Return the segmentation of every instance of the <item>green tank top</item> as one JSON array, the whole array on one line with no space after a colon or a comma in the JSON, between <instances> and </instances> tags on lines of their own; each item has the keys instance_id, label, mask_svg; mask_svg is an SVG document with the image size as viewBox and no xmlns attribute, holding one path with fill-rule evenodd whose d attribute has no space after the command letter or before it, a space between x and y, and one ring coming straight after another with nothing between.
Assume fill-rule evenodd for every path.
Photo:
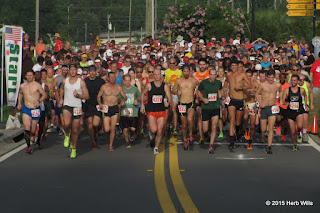
<instances>
[{"instance_id":1,"label":"green tank top","mask_svg":"<svg viewBox=\"0 0 320 213\"><path fill-rule=\"evenodd\" d=\"M47 77L46 80L47 81L50 83L54 82L52 81L54 80L49 80ZM51 97L52 93L50 89L49 92L49 96ZM54 100L52 98L49 98L49 101Z\"/></svg>"},{"instance_id":2,"label":"green tank top","mask_svg":"<svg viewBox=\"0 0 320 213\"><path fill-rule=\"evenodd\" d=\"M302 86L298 85L298 87L303 88L305 90L307 97L307 104L309 107L309 93L306 82L305 80L304 83ZM303 103L304 105L305 101L304 99L302 103Z\"/></svg>"}]
</instances>

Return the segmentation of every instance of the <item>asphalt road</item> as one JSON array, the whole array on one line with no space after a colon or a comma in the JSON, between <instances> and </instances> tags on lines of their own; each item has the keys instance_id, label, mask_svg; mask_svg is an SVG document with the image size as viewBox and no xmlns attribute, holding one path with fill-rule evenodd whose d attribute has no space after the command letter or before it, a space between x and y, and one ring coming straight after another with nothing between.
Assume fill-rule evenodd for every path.
<instances>
[{"instance_id":1,"label":"asphalt road","mask_svg":"<svg viewBox=\"0 0 320 213\"><path fill-rule=\"evenodd\" d=\"M35 150L32 155L25 154L23 150L0 163L0 204L1 212L92 212L198 212L290 212L320 212L320 172L319 168L320 154L315 148L308 144L301 145L299 152L293 152L289 139L283 146L277 136L272 155L266 155L265 150L265 145L258 144L253 146L253 150L247 150L244 144L238 144L233 154L228 150L226 140L221 140L216 145L216 153L207 155L208 144L202 145L194 144L189 151L184 151L178 139L167 137L165 148L156 158L150 148L145 146L149 143L146 139L139 139L130 150L125 148L123 137L117 137L115 151L111 154L107 149L106 139L99 140L99 149L91 150L91 146L88 136L81 134L76 159L70 159L68 149L63 147L63 137L55 135L49 135L43 145L44 149L39 151ZM301 201L313 201L313 206L302 206ZM266 201L270 201L272 206L266 206Z\"/></svg>"}]
</instances>

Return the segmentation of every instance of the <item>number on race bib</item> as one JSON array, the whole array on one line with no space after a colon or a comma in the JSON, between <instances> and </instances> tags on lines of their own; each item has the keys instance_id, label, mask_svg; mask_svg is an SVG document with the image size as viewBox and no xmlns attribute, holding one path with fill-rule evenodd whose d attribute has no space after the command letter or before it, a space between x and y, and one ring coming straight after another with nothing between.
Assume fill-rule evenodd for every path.
<instances>
[{"instance_id":1,"label":"number on race bib","mask_svg":"<svg viewBox=\"0 0 320 213\"><path fill-rule=\"evenodd\" d=\"M298 110L299 108L299 102L290 102L289 107L291 110Z\"/></svg>"},{"instance_id":2,"label":"number on race bib","mask_svg":"<svg viewBox=\"0 0 320 213\"><path fill-rule=\"evenodd\" d=\"M277 114L281 111L280 110L279 106L275 105L274 107L273 105L271 109L272 113L273 114Z\"/></svg>"},{"instance_id":3,"label":"number on race bib","mask_svg":"<svg viewBox=\"0 0 320 213\"><path fill-rule=\"evenodd\" d=\"M186 105L178 105L179 114L180 113L186 113L186 107L187 109Z\"/></svg>"},{"instance_id":4,"label":"number on race bib","mask_svg":"<svg viewBox=\"0 0 320 213\"><path fill-rule=\"evenodd\" d=\"M127 116L133 116L133 108L127 108L123 110L123 114Z\"/></svg>"},{"instance_id":5,"label":"number on race bib","mask_svg":"<svg viewBox=\"0 0 320 213\"><path fill-rule=\"evenodd\" d=\"M152 103L156 104L161 103L162 103L162 95L153 95L152 99Z\"/></svg>"},{"instance_id":6,"label":"number on race bib","mask_svg":"<svg viewBox=\"0 0 320 213\"><path fill-rule=\"evenodd\" d=\"M74 108L73 110L73 114L74 116L78 116L82 115L82 109L80 108Z\"/></svg>"},{"instance_id":7,"label":"number on race bib","mask_svg":"<svg viewBox=\"0 0 320 213\"><path fill-rule=\"evenodd\" d=\"M31 110L32 117L39 117L40 115L40 109L33 109L35 110Z\"/></svg>"},{"instance_id":8,"label":"number on race bib","mask_svg":"<svg viewBox=\"0 0 320 213\"><path fill-rule=\"evenodd\" d=\"M225 104L228 105L230 104L230 100L231 100L229 96L225 99Z\"/></svg>"},{"instance_id":9,"label":"number on race bib","mask_svg":"<svg viewBox=\"0 0 320 213\"><path fill-rule=\"evenodd\" d=\"M208 94L208 101L216 101L217 99L217 93L212 93Z\"/></svg>"}]
</instances>

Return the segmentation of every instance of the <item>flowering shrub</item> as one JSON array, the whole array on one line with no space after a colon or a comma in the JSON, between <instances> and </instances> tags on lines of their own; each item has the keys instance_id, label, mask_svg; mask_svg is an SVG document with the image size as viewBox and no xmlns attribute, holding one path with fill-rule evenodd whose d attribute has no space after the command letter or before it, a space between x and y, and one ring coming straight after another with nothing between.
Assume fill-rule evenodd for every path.
<instances>
[{"instance_id":1,"label":"flowering shrub","mask_svg":"<svg viewBox=\"0 0 320 213\"><path fill-rule=\"evenodd\" d=\"M165 14L163 24L162 30L160 30L161 36L166 37L169 35L169 28L171 33L171 37L175 38L176 36L180 35L184 37L184 39L188 40L194 37L203 37L207 36L210 37L214 35L218 37L221 31L225 35L234 35L238 33L245 34L244 14L239 9L232 11L224 5L216 3L209 6L203 6L186 3L180 5L176 7L172 6L168 8L169 12Z\"/></svg>"}]
</instances>

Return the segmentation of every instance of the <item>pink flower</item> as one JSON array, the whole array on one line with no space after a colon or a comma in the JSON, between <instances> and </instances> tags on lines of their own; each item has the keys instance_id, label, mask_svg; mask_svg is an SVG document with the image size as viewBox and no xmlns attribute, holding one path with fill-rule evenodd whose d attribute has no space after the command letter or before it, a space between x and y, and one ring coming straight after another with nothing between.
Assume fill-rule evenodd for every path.
<instances>
[{"instance_id":1,"label":"pink flower","mask_svg":"<svg viewBox=\"0 0 320 213\"><path fill-rule=\"evenodd\" d=\"M187 15L187 18L190 18L190 15Z\"/></svg>"},{"instance_id":2,"label":"pink flower","mask_svg":"<svg viewBox=\"0 0 320 213\"><path fill-rule=\"evenodd\" d=\"M228 21L228 18L225 18L225 21Z\"/></svg>"},{"instance_id":3,"label":"pink flower","mask_svg":"<svg viewBox=\"0 0 320 213\"><path fill-rule=\"evenodd\" d=\"M241 19L244 19L244 15L242 13L240 16Z\"/></svg>"},{"instance_id":4,"label":"pink flower","mask_svg":"<svg viewBox=\"0 0 320 213\"><path fill-rule=\"evenodd\" d=\"M232 19L234 19L234 16L231 16Z\"/></svg>"}]
</instances>

